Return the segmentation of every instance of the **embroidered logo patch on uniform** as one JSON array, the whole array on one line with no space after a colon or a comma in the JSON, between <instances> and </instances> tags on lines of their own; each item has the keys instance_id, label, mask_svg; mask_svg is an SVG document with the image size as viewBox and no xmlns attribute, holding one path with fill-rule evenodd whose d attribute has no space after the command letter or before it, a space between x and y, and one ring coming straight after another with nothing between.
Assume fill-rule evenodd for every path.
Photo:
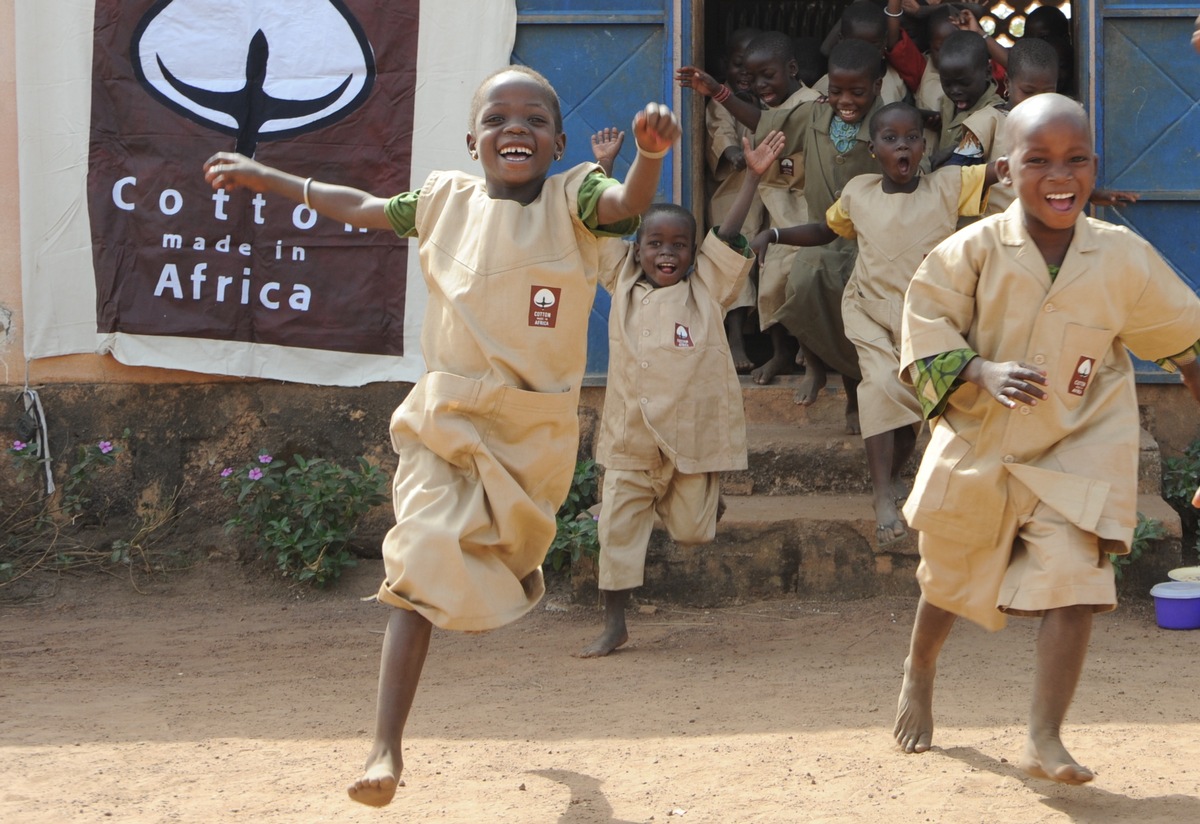
<instances>
[{"instance_id":1,"label":"embroidered logo patch on uniform","mask_svg":"<svg viewBox=\"0 0 1200 824\"><path fill-rule=\"evenodd\" d=\"M1087 356L1082 356L1079 361L1074 371L1068 388L1070 393L1081 397L1085 391L1091 376L1094 364L1093 359Z\"/></svg>"},{"instance_id":2,"label":"embroidered logo patch on uniform","mask_svg":"<svg viewBox=\"0 0 1200 824\"><path fill-rule=\"evenodd\" d=\"M692 338L688 327L679 323L675 323L674 346L682 348L694 348L695 345Z\"/></svg>"},{"instance_id":3,"label":"embroidered logo patch on uniform","mask_svg":"<svg viewBox=\"0 0 1200 824\"><path fill-rule=\"evenodd\" d=\"M790 177L794 175L794 161L791 157L786 157L781 159L779 163L780 173L783 175Z\"/></svg>"},{"instance_id":4,"label":"embroidered logo patch on uniform","mask_svg":"<svg viewBox=\"0 0 1200 824\"><path fill-rule=\"evenodd\" d=\"M556 326L557 314L561 289L556 287L549 287L533 285L531 289L531 296L528 325L532 327L554 328Z\"/></svg>"}]
</instances>

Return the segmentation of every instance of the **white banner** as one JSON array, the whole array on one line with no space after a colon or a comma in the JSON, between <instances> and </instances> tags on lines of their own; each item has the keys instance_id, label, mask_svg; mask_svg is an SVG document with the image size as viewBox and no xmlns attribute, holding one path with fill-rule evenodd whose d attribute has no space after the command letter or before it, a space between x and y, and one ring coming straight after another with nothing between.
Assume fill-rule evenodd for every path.
<instances>
[{"instance_id":1,"label":"white banner","mask_svg":"<svg viewBox=\"0 0 1200 824\"><path fill-rule=\"evenodd\" d=\"M238 148L289 171L387 194L420 187L431 170L466 166L465 136L471 95L483 77L510 61L517 15L514 0L153 0L18 0L16 5L19 160L25 353L30 359L87 352L110 353L123 364L351 387L374 381L413 381L424 369L418 346L425 295L415 249L389 233L364 233L288 203L247 193L213 194L202 181L201 163L213 152Z\"/></svg>"}]
</instances>

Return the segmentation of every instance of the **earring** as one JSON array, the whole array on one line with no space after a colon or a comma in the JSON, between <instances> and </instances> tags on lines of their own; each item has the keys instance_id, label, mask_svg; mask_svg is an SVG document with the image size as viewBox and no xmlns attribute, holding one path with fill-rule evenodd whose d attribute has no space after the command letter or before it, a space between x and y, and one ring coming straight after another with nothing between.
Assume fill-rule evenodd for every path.
<instances>
[{"instance_id":1,"label":"earring","mask_svg":"<svg viewBox=\"0 0 1200 824\"><path fill-rule=\"evenodd\" d=\"M472 160L478 160L478 154L476 150L472 149L473 150L469 150L469 154Z\"/></svg>"},{"instance_id":2,"label":"earring","mask_svg":"<svg viewBox=\"0 0 1200 824\"><path fill-rule=\"evenodd\" d=\"M874 159L876 158L876 154L873 152L871 152L870 155L871 158Z\"/></svg>"},{"instance_id":3,"label":"earring","mask_svg":"<svg viewBox=\"0 0 1200 824\"><path fill-rule=\"evenodd\" d=\"M556 151L554 155L554 160L557 161L561 159L562 157L562 152L560 152Z\"/></svg>"}]
</instances>

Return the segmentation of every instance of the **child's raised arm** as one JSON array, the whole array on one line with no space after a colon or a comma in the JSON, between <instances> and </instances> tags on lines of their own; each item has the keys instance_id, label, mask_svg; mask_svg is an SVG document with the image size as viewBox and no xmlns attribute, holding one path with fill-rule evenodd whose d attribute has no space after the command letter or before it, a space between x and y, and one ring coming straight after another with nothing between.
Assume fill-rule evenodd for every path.
<instances>
[{"instance_id":1,"label":"child's raised arm","mask_svg":"<svg viewBox=\"0 0 1200 824\"><path fill-rule=\"evenodd\" d=\"M606 127L592 135L591 142L594 158L608 176L612 176L615 160L623 144L625 132L613 127Z\"/></svg>"},{"instance_id":2,"label":"child's raised arm","mask_svg":"<svg viewBox=\"0 0 1200 824\"><path fill-rule=\"evenodd\" d=\"M783 133L773 130L767 134L757 148L752 148L752 141L749 136L742 136L742 151L746 162L747 172L733 204L731 205L719 230L718 237L727 243L736 239L740 234L758 185L763 176L782 152L786 139Z\"/></svg>"},{"instance_id":3,"label":"child's raised arm","mask_svg":"<svg viewBox=\"0 0 1200 824\"><path fill-rule=\"evenodd\" d=\"M734 94L729 86L717 82L712 76L693 66L684 66L677 69L676 80L682 88L688 88L707 97L711 97L726 108L734 118L750 129L756 130L761 116L761 109Z\"/></svg>"},{"instance_id":4,"label":"child's raised arm","mask_svg":"<svg viewBox=\"0 0 1200 824\"><path fill-rule=\"evenodd\" d=\"M610 225L643 213L653 200L660 175L663 158L681 134L679 122L674 113L664 104L650 103L634 117L633 134L638 153L622 184L605 189L597 202L596 214L599 225Z\"/></svg>"},{"instance_id":5,"label":"child's raised arm","mask_svg":"<svg viewBox=\"0 0 1200 824\"><path fill-rule=\"evenodd\" d=\"M388 200L352 187L324 183L284 172L235 153L217 153L207 160L203 167L205 179L216 189L233 189L242 188L255 192L277 194L296 202L301 202L323 215L359 228L388 229L392 227L386 216L385 209Z\"/></svg>"}]
</instances>

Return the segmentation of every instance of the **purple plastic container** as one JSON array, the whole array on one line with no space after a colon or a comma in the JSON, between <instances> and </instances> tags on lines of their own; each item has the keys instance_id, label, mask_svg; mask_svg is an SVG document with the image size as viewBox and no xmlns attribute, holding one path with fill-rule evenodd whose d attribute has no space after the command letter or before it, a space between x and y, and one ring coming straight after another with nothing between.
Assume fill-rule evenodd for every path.
<instances>
[{"instance_id":1,"label":"purple plastic container","mask_svg":"<svg viewBox=\"0 0 1200 824\"><path fill-rule=\"evenodd\" d=\"M1156 620L1159 627L1167 629L1187 630L1200 628L1200 582L1169 581L1157 584L1150 591L1155 603Z\"/></svg>"}]
</instances>

